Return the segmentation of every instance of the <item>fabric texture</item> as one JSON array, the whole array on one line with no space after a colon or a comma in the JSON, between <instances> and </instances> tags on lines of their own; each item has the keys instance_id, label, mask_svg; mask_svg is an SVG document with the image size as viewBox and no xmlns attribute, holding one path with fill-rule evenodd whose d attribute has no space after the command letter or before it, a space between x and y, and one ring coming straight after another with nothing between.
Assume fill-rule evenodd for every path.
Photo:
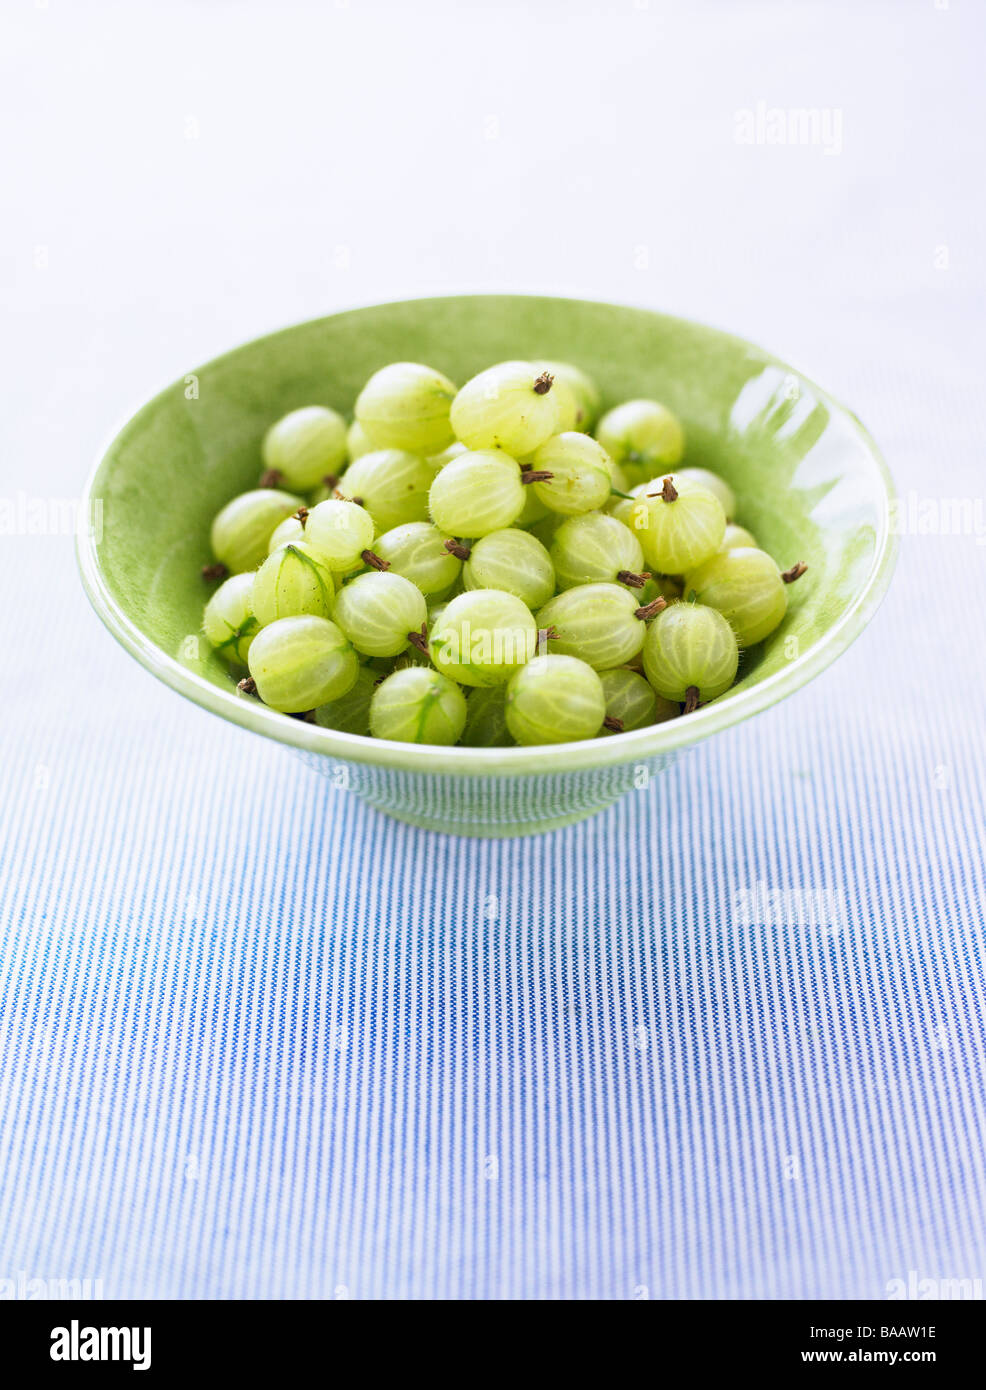
<instances>
[{"instance_id":1,"label":"fabric texture","mask_svg":"<svg viewBox=\"0 0 986 1390\"><path fill-rule=\"evenodd\" d=\"M356 2L347 7L241 5L232 36L223 7L24 9L3 51L1 91L20 132L3 187L5 338L0 619L0 1294L33 1280L97 1279L106 1298L885 1298L914 1278L986 1284L986 983L983 971L986 681L982 191L971 143L983 124L982 12L960 4L612 6L425 8L507 85L448 74L448 49L425 53L416 8ZM787 356L858 411L885 453L904 500L899 570L883 607L861 639L811 686L770 712L707 741L603 815L541 838L495 842L420 832L365 807L285 751L183 703L118 650L86 606L61 516L109 425L162 380L263 329L349 304L468 285L629 300L715 322ZM758 102L829 111L815 138L756 143ZM284 101L252 91L272 26L296 47L297 65L270 73ZM380 229L380 193L391 177L400 218ZM542 72L547 51L596 96ZM492 199L503 211L494 236L477 231ZM152 71L127 67L130 48L159 55ZM554 111L555 147L527 138ZM416 52L413 105L402 60ZM446 156L422 172L419 145ZM337 82L315 81L328 51Z\"/></svg>"}]
</instances>

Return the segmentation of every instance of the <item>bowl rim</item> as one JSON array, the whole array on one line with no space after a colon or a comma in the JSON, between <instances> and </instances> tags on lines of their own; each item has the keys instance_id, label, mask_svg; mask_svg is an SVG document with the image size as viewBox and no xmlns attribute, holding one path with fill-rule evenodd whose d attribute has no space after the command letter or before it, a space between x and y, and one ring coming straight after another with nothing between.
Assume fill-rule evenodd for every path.
<instances>
[{"instance_id":1,"label":"bowl rim","mask_svg":"<svg viewBox=\"0 0 986 1390\"><path fill-rule=\"evenodd\" d=\"M346 314L413 303L442 303L465 298L489 299L526 298L631 310L714 333L739 348L746 348L797 375L832 410L847 421L874 460L886 495L872 563L858 594L834 625L803 654L743 692L725 695L687 716L612 737L549 745L485 748L409 744L331 730L280 713L233 689L225 691L183 665L148 638L120 606L102 573L94 527L79 528L76 539L77 558L86 594L106 628L145 669L175 691L218 716L294 748L351 763L367 764L401 771L455 774L478 777L544 775L610 767L673 753L759 713L801 688L838 658L859 635L883 600L895 567L899 540L889 521L896 492L889 469L872 436L853 411L833 398L806 374L746 339L703 323L643 306L557 295L485 292L418 296L345 308L256 336L192 369L197 374L258 344ZM138 413L160 402L181 380L171 382L128 413L99 448L82 492L80 516L91 517L95 484L108 453Z\"/></svg>"}]
</instances>

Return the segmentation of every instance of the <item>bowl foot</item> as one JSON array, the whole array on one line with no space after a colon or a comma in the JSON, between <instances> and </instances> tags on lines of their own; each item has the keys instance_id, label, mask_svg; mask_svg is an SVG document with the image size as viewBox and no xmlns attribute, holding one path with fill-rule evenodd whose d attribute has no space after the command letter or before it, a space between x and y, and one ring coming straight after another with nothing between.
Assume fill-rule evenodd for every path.
<instances>
[{"instance_id":1,"label":"bowl foot","mask_svg":"<svg viewBox=\"0 0 986 1390\"><path fill-rule=\"evenodd\" d=\"M458 836L501 839L536 835L564 828L600 813L616 803L618 797L587 809L582 809L561 817L518 822L514 824L481 823L471 824L397 810L375 804L370 797L359 798L382 814L420 829Z\"/></svg>"}]
</instances>

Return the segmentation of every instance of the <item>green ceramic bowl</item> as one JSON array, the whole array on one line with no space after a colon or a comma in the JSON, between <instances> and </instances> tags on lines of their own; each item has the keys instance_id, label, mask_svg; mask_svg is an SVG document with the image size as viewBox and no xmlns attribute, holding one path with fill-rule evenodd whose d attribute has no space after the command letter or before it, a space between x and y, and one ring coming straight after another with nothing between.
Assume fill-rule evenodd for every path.
<instances>
[{"instance_id":1,"label":"green ceramic bowl","mask_svg":"<svg viewBox=\"0 0 986 1390\"><path fill-rule=\"evenodd\" d=\"M107 627L142 664L172 688L215 713L299 751L309 763L383 811L419 826L471 835L514 835L550 830L599 811L664 767L684 748L766 708L803 685L836 658L864 628L887 588L896 551L889 523L890 477L870 437L852 414L787 365L744 341L684 320L604 303L522 296L468 296L409 301L339 313L256 340L201 367L148 402L115 437L89 479L85 503L102 524L80 539L80 563L86 591ZM518 358L571 360L588 370L601 387L606 407L629 397L654 396L665 402L685 421L688 463L712 467L731 483L741 499L739 518L781 563L807 560L810 572L792 589L789 615L774 635L745 654L738 682L729 693L688 717L618 736L560 746L504 749L440 748L374 740L331 731L284 716L238 694L226 669L198 636L205 592L198 570L208 557L210 519L232 495L257 484L261 435L272 421L290 409L318 401L349 414L359 389L373 371L392 360L426 361L460 383L492 362Z\"/></svg>"}]
</instances>

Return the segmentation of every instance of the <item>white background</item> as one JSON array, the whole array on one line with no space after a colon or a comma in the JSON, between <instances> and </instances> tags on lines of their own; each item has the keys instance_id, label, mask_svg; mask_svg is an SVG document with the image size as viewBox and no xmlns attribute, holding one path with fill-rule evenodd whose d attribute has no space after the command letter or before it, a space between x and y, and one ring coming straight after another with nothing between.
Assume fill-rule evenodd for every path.
<instances>
[{"instance_id":1,"label":"white background","mask_svg":"<svg viewBox=\"0 0 986 1390\"><path fill-rule=\"evenodd\" d=\"M921 364L924 384L960 397L976 380L969 358L976 312L982 313L982 7L972 0L833 3L444 3L103 3L8 0L3 55L2 291L6 322L4 372L15 451L71 483L116 415L161 382L247 337L342 306L463 287L565 292L639 303L697 317L764 343L866 412L863 381ZM843 125L841 154L819 146L737 144L737 112L758 105L837 112ZM945 246L949 267L936 270L936 248Z\"/></svg>"}]
</instances>

